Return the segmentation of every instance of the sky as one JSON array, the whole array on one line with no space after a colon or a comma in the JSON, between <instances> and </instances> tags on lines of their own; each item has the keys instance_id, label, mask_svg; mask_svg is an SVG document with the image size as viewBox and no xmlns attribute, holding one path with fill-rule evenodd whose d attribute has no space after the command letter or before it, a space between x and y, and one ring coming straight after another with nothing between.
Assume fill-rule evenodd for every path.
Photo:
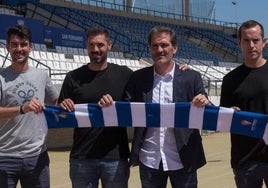
<instances>
[{"instance_id":1,"label":"sky","mask_svg":"<svg viewBox=\"0 0 268 188\"><path fill-rule=\"evenodd\" d=\"M215 0L216 8L215 15L215 19L217 20L231 22L236 22L241 23L247 20L253 19L259 22L263 25L265 33L265 37L268 38L268 20L267 16L268 4L268 0ZM232 2L237 2L233 4Z\"/></svg>"}]
</instances>

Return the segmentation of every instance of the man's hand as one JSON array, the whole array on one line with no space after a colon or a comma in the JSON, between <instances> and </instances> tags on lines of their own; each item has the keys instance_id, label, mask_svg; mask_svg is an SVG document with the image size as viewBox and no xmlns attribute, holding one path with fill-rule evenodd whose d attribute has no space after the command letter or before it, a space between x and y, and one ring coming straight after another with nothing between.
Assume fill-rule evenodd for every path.
<instances>
[{"instance_id":1,"label":"man's hand","mask_svg":"<svg viewBox=\"0 0 268 188\"><path fill-rule=\"evenodd\" d=\"M240 111L242 109L238 108L240 107L234 106L230 108L232 108L232 109Z\"/></svg>"},{"instance_id":2,"label":"man's hand","mask_svg":"<svg viewBox=\"0 0 268 188\"><path fill-rule=\"evenodd\" d=\"M42 112L45 107L44 104L39 101L40 100L35 99L31 99L30 101L26 103L22 106L21 107L22 112L24 113L31 112L31 111L35 113L39 113Z\"/></svg>"},{"instance_id":3,"label":"man's hand","mask_svg":"<svg viewBox=\"0 0 268 188\"><path fill-rule=\"evenodd\" d=\"M180 70L184 71L189 70L191 70L191 67L189 65L185 64L177 63L177 65L178 65Z\"/></svg>"},{"instance_id":4,"label":"man's hand","mask_svg":"<svg viewBox=\"0 0 268 188\"><path fill-rule=\"evenodd\" d=\"M112 105L114 101L113 100L112 96L108 94L104 95L103 96L99 101L98 104L100 107L107 107Z\"/></svg>"},{"instance_id":5,"label":"man's hand","mask_svg":"<svg viewBox=\"0 0 268 188\"><path fill-rule=\"evenodd\" d=\"M72 99L68 98L66 99L64 99L59 105L61 108L70 112L74 110L74 101L73 103Z\"/></svg>"},{"instance_id":6,"label":"man's hand","mask_svg":"<svg viewBox=\"0 0 268 188\"><path fill-rule=\"evenodd\" d=\"M193 104L198 107L204 107L206 105L211 104L211 103L207 98L206 96L202 94L199 94L195 96L192 101Z\"/></svg>"}]
</instances>

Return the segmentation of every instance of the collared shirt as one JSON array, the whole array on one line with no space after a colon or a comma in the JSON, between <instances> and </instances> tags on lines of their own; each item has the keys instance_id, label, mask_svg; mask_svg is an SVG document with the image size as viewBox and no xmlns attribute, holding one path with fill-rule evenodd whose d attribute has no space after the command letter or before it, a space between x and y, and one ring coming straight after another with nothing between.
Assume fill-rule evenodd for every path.
<instances>
[{"instance_id":1,"label":"collared shirt","mask_svg":"<svg viewBox=\"0 0 268 188\"><path fill-rule=\"evenodd\" d=\"M182 169L183 167L177 148L174 132L174 128L160 127L162 128L148 128L140 153L139 152L140 157L140 161L145 165L151 168L158 169L161 162L162 161L164 171ZM168 73L166 75L162 76L154 72L153 100L151 101L154 103L171 103L173 98L173 79L174 75L175 65L174 65L172 70Z\"/></svg>"}]
</instances>

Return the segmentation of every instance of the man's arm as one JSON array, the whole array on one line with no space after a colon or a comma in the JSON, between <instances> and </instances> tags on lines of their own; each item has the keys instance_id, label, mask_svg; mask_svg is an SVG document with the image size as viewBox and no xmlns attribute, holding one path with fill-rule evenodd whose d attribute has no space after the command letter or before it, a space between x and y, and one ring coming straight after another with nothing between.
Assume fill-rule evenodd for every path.
<instances>
[{"instance_id":1,"label":"man's arm","mask_svg":"<svg viewBox=\"0 0 268 188\"><path fill-rule=\"evenodd\" d=\"M0 120L2 120L15 117L15 116L23 114L30 112L38 113L42 112L45 107L43 103L42 103L36 99L32 99L32 100L24 104L19 106L9 107L0 107Z\"/></svg>"},{"instance_id":2,"label":"man's arm","mask_svg":"<svg viewBox=\"0 0 268 188\"><path fill-rule=\"evenodd\" d=\"M15 106L13 107L0 107L0 120L2 120L15 117L16 116L21 114L20 111L21 106Z\"/></svg>"}]
</instances>

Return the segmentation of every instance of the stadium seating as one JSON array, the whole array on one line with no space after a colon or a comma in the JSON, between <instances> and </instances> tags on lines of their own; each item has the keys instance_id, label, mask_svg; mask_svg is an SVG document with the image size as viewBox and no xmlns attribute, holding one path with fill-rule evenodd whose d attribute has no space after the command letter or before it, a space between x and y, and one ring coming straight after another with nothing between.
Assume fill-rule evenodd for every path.
<instances>
[{"instance_id":1,"label":"stadium seating","mask_svg":"<svg viewBox=\"0 0 268 188\"><path fill-rule=\"evenodd\" d=\"M61 53L65 51L63 50L60 52L50 52L45 48L40 44L34 44L34 49L30 54L31 60L30 58L29 62L31 66L38 67L43 69L49 73L49 68L50 70L51 78L54 84L61 84L64 79L66 73L83 65L84 65L90 61L88 55L84 55L85 49L76 50L74 55L66 57L66 54L70 55L69 52L74 52L73 49L65 52L67 53ZM119 52L111 51L108 55L108 62L128 66L133 70L135 70L144 67L149 65L144 63L143 64L136 60L125 59L123 53ZM7 55L7 51L5 47L0 47L0 62L4 62L4 60ZM9 55L8 58L2 66L5 67L9 66L11 63ZM57 47L58 51L60 49L64 49L64 47ZM83 52L83 55L80 53Z\"/></svg>"},{"instance_id":2,"label":"stadium seating","mask_svg":"<svg viewBox=\"0 0 268 188\"><path fill-rule=\"evenodd\" d=\"M176 30L179 36L185 36L190 33L187 31L191 31L192 35L196 34L200 34L204 38L203 40L207 39L211 40L218 46L226 46L226 49L235 55L239 53L236 43L233 38L222 31L210 29L202 29L195 27L184 26L176 24L169 24L156 21L152 21L132 18L91 11L62 7L45 6L42 4L37 4L38 8L42 8L46 11L54 13L57 17L65 20L69 22L77 25L85 30L95 25L99 25L104 26L109 30L115 46L119 46L122 51L127 52L131 52L134 56L139 57L150 57L149 51L148 51L146 43L148 34L150 30L153 26L160 25L166 25L171 27ZM180 53L177 54L176 57L190 58L204 60L221 61L225 60L220 56L216 55L188 41L181 39L180 42ZM35 9L34 5L30 5L31 9ZM142 52L139 50L144 50Z\"/></svg>"},{"instance_id":3,"label":"stadium seating","mask_svg":"<svg viewBox=\"0 0 268 188\"><path fill-rule=\"evenodd\" d=\"M25 6L26 16L33 18L43 19L45 24L50 23L67 28L67 22L69 29L81 29L85 31L92 26L99 25L109 30L113 44L113 50L108 55L108 61L115 64L127 66L134 71L143 67L151 65L150 53L147 44L147 36L151 28L157 25L162 25L171 27L176 31L179 37L179 50L175 57L183 63L189 64L194 69L200 71L204 79L217 82L221 81L224 75L238 65L226 60L225 54L227 53L236 57L240 57L241 53L236 43L236 39L231 35L226 33L222 30L202 27L197 27L193 25L174 24L170 22L166 22L156 19L136 18L119 14L111 14L111 12L91 11L84 9L78 9L75 5L74 7L54 6L40 3L32 1ZM50 49L44 44L40 44L34 43L34 47L31 56L34 60L31 60L31 65L40 67L48 71L54 83L62 83L66 72L77 68L89 62L90 61L86 49L69 46L55 46L55 49ZM7 52L5 49L5 41L1 39L0 44L0 55L3 60ZM221 49L223 54L214 53L213 48ZM206 43L205 46L210 46L210 48L206 48L201 44ZM4 66L9 65L7 60Z\"/></svg>"}]
</instances>

